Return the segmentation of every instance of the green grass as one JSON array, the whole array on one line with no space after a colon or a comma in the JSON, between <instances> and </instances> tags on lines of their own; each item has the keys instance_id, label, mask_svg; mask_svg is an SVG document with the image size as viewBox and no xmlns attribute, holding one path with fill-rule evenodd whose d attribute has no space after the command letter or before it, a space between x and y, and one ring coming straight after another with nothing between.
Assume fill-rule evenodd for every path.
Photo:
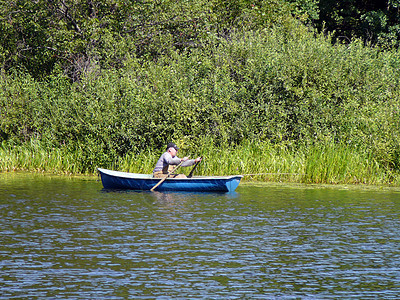
<instances>
[{"instance_id":1,"label":"green grass","mask_svg":"<svg viewBox=\"0 0 400 300\"><path fill-rule=\"evenodd\" d=\"M342 145L330 145L328 146L319 146L308 149L305 164L305 173L307 174L304 178L304 182L309 183L349 184L389 184L398 183L398 177L394 176L390 170L385 170L368 154L358 152Z\"/></svg>"},{"instance_id":2,"label":"green grass","mask_svg":"<svg viewBox=\"0 0 400 300\"><path fill-rule=\"evenodd\" d=\"M295 149L282 145L273 145L269 143L254 143L248 142L236 147L230 147L218 148L204 141L203 147L199 147L196 154L184 147L179 152L179 157L190 156L194 158L201 155L203 160L196 169L195 175L228 175L241 174L245 175L244 181L279 182L317 184L355 184L400 186L400 174L381 166L367 153L341 145L332 144L311 146L300 149ZM47 172L61 174L96 174L96 167L101 167L136 173L151 173L154 166L163 149L157 153L146 150L138 154L129 154L106 165L96 166L90 169L86 169L79 153L71 153L56 148L48 149L43 148L37 143L31 143L24 146L0 147L0 170L4 172L26 170L24 171ZM189 174L191 167L181 168L179 172Z\"/></svg>"},{"instance_id":3,"label":"green grass","mask_svg":"<svg viewBox=\"0 0 400 300\"><path fill-rule=\"evenodd\" d=\"M22 146L0 147L0 170L4 172L15 171L28 171L45 172L69 174L80 174L80 168L76 163L77 157L71 153L65 153L59 149L55 149L48 150L41 148L33 143Z\"/></svg>"}]
</instances>

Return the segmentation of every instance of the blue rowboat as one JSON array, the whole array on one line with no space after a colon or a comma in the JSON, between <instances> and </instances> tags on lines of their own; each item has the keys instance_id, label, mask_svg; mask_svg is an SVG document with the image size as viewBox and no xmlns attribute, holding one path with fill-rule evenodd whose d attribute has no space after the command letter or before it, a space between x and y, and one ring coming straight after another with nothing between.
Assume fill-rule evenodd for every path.
<instances>
[{"instance_id":1,"label":"blue rowboat","mask_svg":"<svg viewBox=\"0 0 400 300\"><path fill-rule=\"evenodd\" d=\"M158 191L178 191L201 192L233 192L238 186L243 176L241 175L235 175L231 176L197 176L190 178L168 178L155 189ZM153 178L153 174L143 174L122 172L98 168L104 189L118 189L141 190L149 190L155 186L161 179L157 178Z\"/></svg>"}]
</instances>

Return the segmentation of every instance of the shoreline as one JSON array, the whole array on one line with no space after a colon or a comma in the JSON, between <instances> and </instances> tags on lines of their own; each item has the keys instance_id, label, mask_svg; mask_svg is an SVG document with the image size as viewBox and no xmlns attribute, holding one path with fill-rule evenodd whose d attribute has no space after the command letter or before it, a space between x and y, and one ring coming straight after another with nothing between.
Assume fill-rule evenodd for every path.
<instances>
[{"instance_id":1,"label":"shoreline","mask_svg":"<svg viewBox=\"0 0 400 300\"><path fill-rule=\"evenodd\" d=\"M292 181L278 181L246 180L242 180L239 186L252 187L258 187L262 188L269 187L276 187L298 189L322 189L345 190L373 191L394 192L400 192L400 185L384 184L378 185L361 183L353 184L340 183L336 184L322 183L308 183ZM37 176L41 176L49 178L64 178L73 180L78 179L78 180L97 181L101 182L100 177L96 174L85 174L57 173L46 171L24 170L4 171L0 169L0 181L2 177L11 176L20 177Z\"/></svg>"}]
</instances>

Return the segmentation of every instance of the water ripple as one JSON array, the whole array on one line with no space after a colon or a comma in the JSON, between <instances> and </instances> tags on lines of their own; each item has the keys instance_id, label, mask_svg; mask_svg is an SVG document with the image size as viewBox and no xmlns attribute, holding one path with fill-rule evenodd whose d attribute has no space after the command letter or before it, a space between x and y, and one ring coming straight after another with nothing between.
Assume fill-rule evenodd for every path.
<instances>
[{"instance_id":1,"label":"water ripple","mask_svg":"<svg viewBox=\"0 0 400 300\"><path fill-rule=\"evenodd\" d=\"M325 191L282 189L243 188L235 195L216 194L132 193L103 193L96 182L84 182L52 179L53 183L32 180L32 185L21 190L21 181L11 186L0 197L1 216L0 221L0 234L2 241L0 248L0 299L21 298L42 298L171 299L205 298L210 299L330 299L344 298L349 299L397 299L400 295L400 253L398 249L400 226L400 204L398 194L386 193L360 193L348 191Z\"/></svg>"}]
</instances>

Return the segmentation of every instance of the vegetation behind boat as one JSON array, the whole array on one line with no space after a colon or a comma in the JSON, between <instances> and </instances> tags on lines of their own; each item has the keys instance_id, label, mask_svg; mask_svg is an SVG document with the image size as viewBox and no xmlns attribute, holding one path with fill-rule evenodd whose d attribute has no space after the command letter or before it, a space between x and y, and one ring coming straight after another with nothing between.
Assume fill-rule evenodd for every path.
<instances>
[{"instance_id":1,"label":"vegetation behind boat","mask_svg":"<svg viewBox=\"0 0 400 300\"><path fill-rule=\"evenodd\" d=\"M351 184L385 185L400 186L400 177L398 173L383 167L371 157L347 146L334 144L309 146L295 150L286 145L274 145L269 142L246 142L241 145L221 148L213 146L211 139L203 139L201 146L195 153L203 154L204 158L197 168L195 175L202 175L207 176L257 174L244 176L243 181L260 181L306 183ZM59 149L46 149L37 144L9 147L0 147L0 170L8 171L28 170L32 171L64 174L95 173L89 170L79 163L80 152L69 153ZM135 173L150 174L159 155L157 152L144 151L136 154L130 153L108 165L109 169ZM179 172L188 175L191 168L180 168ZM183 155L193 151L192 149L182 149Z\"/></svg>"},{"instance_id":2,"label":"vegetation behind boat","mask_svg":"<svg viewBox=\"0 0 400 300\"><path fill-rule=\"evenodd\" d=\"M18 170L31 170L67 173L95 173L96 167L149 174L167 142L173 141L181 147L180 155L203 156L204 160L195 171L200 175L266 174L246 177L255 180L336 183L399 184L400 156L400 54L398 49L386 50L367 46L357 39L345 44L333 43L329 35L320 34L296 19L287 17L255 28L232 26L230 31L214 30L211 25L196 46L167 49L156 57L141 55L118 48L121 44L103 43L117 48L119 54L129 53L120 57L118 66L97 62L95 58L102 59L99 52L77 78L72 78L56 65L46 78L36 78L21 66L5 70L3 65L0 77L0 167L1 171Z\"/></svg>"}]
</instances>

